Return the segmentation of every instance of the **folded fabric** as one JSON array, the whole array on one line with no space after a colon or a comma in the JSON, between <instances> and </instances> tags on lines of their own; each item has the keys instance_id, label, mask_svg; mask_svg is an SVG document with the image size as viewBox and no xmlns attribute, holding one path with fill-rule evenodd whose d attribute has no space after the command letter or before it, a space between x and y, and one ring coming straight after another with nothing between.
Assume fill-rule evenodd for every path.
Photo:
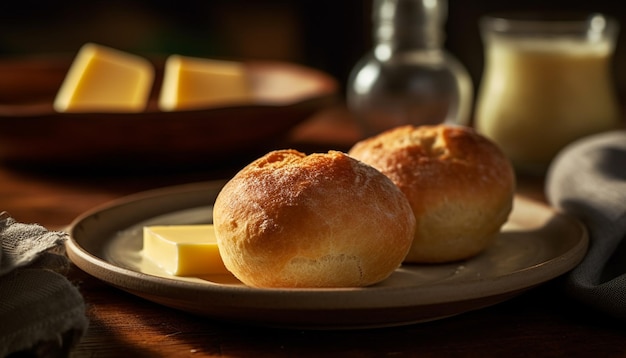
<instances>
[{"instance_id":1,"label":"folded fabric","mask_svg":"<svg viewBox=\"0 0 626 358\"><path fill-rule=\"evenodd\" d=\"M564 149L553 161L546 178L546 195L550 203L557 208L578 218L587 226L590 238L589 250L582 262L570 272L567 278L567 293L587 305L617 318L626 319L626 130L617 130L587 137L573 143Z\"/></svg>"},{"instance_id":2,"label":"folded fabric","mask_svg":"<svg viewBox=\"0 0 626 358\"><path fill-rule=\"evenodd\" d=\"M5 213L0 213L0 323L0 358L15 353L25 353L29 356L61 356L68 355L70 349L81 337L87 326L84 301L77 289L63 275L69 267L69 262L63 253L63 243L67 237L67 233L50 231L40 225L19 223Z\"/></svg>"}]
</instances>

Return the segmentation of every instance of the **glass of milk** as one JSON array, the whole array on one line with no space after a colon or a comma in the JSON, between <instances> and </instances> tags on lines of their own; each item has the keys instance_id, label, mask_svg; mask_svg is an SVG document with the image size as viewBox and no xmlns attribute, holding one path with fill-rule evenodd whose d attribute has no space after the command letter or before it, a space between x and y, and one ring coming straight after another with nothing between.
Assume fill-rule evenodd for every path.
<instances>
[{"instance_id":1,"label":"glass of milk","mask_svg":"<svg viewBox=\"0 0 626 358\"><path fill-rule=\"evenodd\" d=\"M558 151L570 142L587 135L619 127L620 117L617 98L612 80L611 62L619 26L612 18L598 14L594 14L585 18L569 20L545 20L497 17L491 16L482 18L480 22L481 35L485 46L485 65L478 93L474 119L474 125L477 130L498 144L520 172L543 174Z\"/></svg>"}]
</instances>

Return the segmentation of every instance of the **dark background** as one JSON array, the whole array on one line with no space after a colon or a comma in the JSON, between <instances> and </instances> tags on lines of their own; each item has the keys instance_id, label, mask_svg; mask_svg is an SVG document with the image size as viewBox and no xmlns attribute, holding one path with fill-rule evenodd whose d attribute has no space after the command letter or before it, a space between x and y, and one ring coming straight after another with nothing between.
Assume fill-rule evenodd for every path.
<instances>
[{"instance_id":1,"label":"dark background","mask_svg":"<svg viewBox=\"0 0 626 358\"><path fill-rule=\"evenodd\" d=\"M3 2L0 6L0 57L60 53L74 54L82 44L90 41L143 55L176 53L184 55L232 59L270 59L290 61L314 67L329 72L344 86L351 67L371 47L371 0L225 0L203 1L153 1L147 0L73 1L44 2L30 0ZM465 64L477 87L482 72L483 50L477 24L479 18L487 13L514 11L602 12L614 16L621 24L626 24L626 6L621 1L607 0L510 1L494 0L450 0L448 20L446 24L446 48ZM626 35L619 38L614 60L616 85L621 98L626 96Z\"/></svg>"}]
</instances>

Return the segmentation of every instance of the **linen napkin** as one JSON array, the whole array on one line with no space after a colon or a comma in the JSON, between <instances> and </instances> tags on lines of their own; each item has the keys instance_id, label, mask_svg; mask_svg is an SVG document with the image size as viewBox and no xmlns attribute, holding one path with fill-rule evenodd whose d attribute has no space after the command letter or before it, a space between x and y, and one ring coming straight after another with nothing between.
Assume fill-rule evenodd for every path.
<instances>
[{"instance_id":1,"label":"linen napkin","mask_svg":"<svg viewBox=\"0 0 626 358\"><path fill-rule=\"evenodd\" d=\"M40 225L18 223L4 211L0 217L0 358L16 353L34 357L56 357L69 355L70 349L81 337L87 326L84 301L77 289L64 276L69 267L69 262L63 251L63 243L67 237L67 233L50 231Z\"/></svg>"},{"instance_id":2,"label":"linen napkin","mask_svg":"<svg viewBox=\"0 0 626 358\"><path fill-rule=\"evenodd\" d=\"M626 319L626 130L616 130L583 138L564 148L554 160L547 174L546 181L546 195L550 203L557 208L578 218L587 226L590 237L590 246L587 254L581 263L569 273L566 279L567 293L581 302L600 311L620 319Z\"/></svg>"}]
</instances>

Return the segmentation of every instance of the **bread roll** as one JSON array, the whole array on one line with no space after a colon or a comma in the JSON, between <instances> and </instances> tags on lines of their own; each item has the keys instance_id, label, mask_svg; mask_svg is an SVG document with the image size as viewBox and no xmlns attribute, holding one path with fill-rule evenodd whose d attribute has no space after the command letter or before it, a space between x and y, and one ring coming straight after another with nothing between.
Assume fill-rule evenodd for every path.
<instances>
[{"instance_id":1,"label":"bread roll","mask_svg":"<svg viewBox=\"0 0 626 358\"><path fill-rule=\"evenodd\" d=\"M327 153L306 155L294 150L280 150L271 152L249 164L233 177L221 190L214 205L214 224L219 250L226 267L244 284L255 287L307 288L318 287L351 287L372 285L385 279L401 264L411 244L415 227L415 220L407 199L391 180L378 171L340 152L332 151Z\"/></svg>"},{"instance_id":2,"label":"bread roll","mask_svg":"<svg viewBox=\"0 0 626 358\"><path fill-rule=\"evenodd\" d=\"M395 128L359 142L349 151L350 155L376 168L389 177L407 196L416 218L417 226L414 241L405 262L422 263L441 263L467 259L480 253L493 242L512 209L515 186L514 171L509 161L496 145L469 127L438 125L417 127L405 126Z\"/></svg>"}]
</instances>

